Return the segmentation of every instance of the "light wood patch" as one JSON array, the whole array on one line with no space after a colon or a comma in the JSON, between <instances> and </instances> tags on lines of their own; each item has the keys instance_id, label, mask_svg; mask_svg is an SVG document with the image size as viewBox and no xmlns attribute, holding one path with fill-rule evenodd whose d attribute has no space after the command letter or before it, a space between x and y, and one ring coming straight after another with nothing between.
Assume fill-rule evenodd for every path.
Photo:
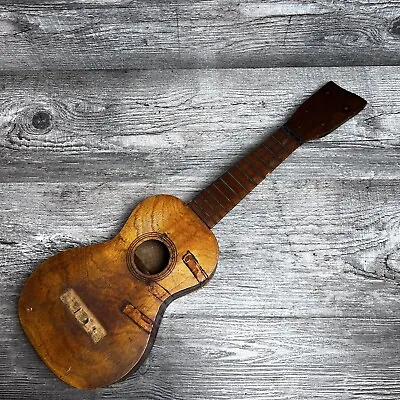
<instances>
[{"instance_id":1,"label":"light wood patch","mask_svg":"<svg viewBox=\"0 0 400 400\"><path fill-rule=\"evenodd\" d=\"M98 342L106 336L106 331L96 317L90 310L88 307L73 289L69 289L59 297L68 308L71 312L82 328L88 333L92 340L96 343Z\"/></svg>"}]
</instances>

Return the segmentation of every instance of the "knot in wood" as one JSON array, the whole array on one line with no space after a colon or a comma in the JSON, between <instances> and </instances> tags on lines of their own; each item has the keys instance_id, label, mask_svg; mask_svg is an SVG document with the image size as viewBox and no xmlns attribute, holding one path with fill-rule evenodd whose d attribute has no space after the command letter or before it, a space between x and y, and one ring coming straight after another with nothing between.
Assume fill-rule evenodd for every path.
<instances>
[{"instance_id":1,"label":"knot in wood","mask_svg":"<svg viewBox=\"0 0 400 400\"><path fill-rule=\"evenodd\" d=\"M19 148L24 147L34 147L43 146L47 140L47 136L53 128L53 118L52 114L49 110L47 105L36 104L26 106L21 109L13 116L12 125L13 128L9 131L8 137L11 145L16 146Z\"/></svg>"},{"instance_id":2,"label":"knot in wood","mask_svg":"<svg viewBox=\"0 0 400 400\"><path fill-rule=\"evenodd\" d=\"M399 282L400 278L400 248L398 247L394 249L393 249L391 253L390 253L386 256L384 261L385 275L389 275L389 278L391 278L398 282Z\"/></svg>"},{"instance_id":3,"label":"knot in wood","mask_svg":"<svg viewBox=\"0 0 400 400\"><path fill-rule=\"evenodd\" d=\"M400 16L398 17L392 21L391 25L389 29L389 32L394 35L399 36L400 36Z\"/></svg>"},{"instance_id":4,"label":"knot in wood","mask_svg":"<svg viewBox=\"0 0 400 400\"><path fill-rule=\"evenodd\" d=\"M52 117L50 113L46 111L40 110L35 113L32 117L32 125L35 129L43 131L47 131L51 126Z\"/></svg>"},{"instance_id":5,"label":"knot in wood","mask_svg":"<svg viewBox=\"0 0 400 400\"><path fill-rule=\"evenodd\" d=\"M53 117L51 112L46 105L38 104L30 106L23 109L19 115L18 119L16 122L21 131L20 133L21 137L26 137L27 140L33 139L34 136L40 136L48 134L51 130L53 126Z\"/></svg>"}]
</instances>

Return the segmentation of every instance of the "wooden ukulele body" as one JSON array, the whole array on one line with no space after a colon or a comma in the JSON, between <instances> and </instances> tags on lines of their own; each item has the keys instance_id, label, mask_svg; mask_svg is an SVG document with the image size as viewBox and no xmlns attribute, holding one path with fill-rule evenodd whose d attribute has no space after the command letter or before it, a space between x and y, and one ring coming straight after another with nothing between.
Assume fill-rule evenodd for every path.
<instances>
[{"instance_id":1,"label":"wooden ukulele body","mask_svg":"<svg viewBox=\"0 0 400 400\"><path fill-rule=\"evenodd\" d=\"M140 365L154 340L162 314L167 304L175 298L204 284L214 272L218 257L218 246L211 229L270 173L303 143L325 136L361 111L367 101L333 83L329 82L303 102L285 124L239 161L186 205L175 197L163 195L148 198L139 204L117 236L103 244L65 251L46 261L31 275L22 291L19 304L19 314L23 329L42 359L61 379L75 387L90 388L106 386L120 379Z\"/></svg>"},{"instance_id":2,"label":"wooden ukulele body","mask_svg":"<svg viewBox=\"0 0 400 400\"><path fill-rule=\"evenodd\" d=\"M166 195L158 195L144 200L136 207L119 233L112 239L104 243L62 252L43 262L32 274L25 284L19 300L19 314L22 326L32 344L42 359L59 378L71 385L80 388L93 388L106 386L120 379L139 366L153 344L164 309L173 299L206 283L215 270L218 258L218 244L212 232L187 205L175 197ZM141 269L140 260L135 254L140 245L147 241L157 241L168 250L167 266L161 271L150 275Z\"/></svg>"}]
</instances>

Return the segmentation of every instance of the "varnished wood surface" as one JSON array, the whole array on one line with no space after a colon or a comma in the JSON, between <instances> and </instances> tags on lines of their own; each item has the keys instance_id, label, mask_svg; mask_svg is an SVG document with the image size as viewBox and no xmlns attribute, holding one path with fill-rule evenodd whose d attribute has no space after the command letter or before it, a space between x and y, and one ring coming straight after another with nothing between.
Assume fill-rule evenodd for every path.
<instances>
[{"instance_id":1,"label":"varnished wood surface","mask_svg":"<svg viewBox=\"0 0 400 400\"><path fill-rule=\"evenodd\" d=\"M227 68L293 66L395 65L399 63L400 38L399 1L314 1L296 0L284 1L274 0L265 2L255 1L242 2L196 1L185 0L173 3L162 1L146 3L135 1L54 1L28 0L13 2L2 0L0 4L0 70L84 69L147 68L153 69L184 68Z\"/></svg>"},{"instance_id":2,"label":"varnished wood surface","mask_svg":"<svg viewBox=\"0 0 400 400\"><path fill-rule=\"evenodd\" d=\"M399 163L399 1L318 1L217 2L141 3L126 1L0 0L0 130L1 152L0 195L0 319L0 398L9 399L297 399L399 399L399 392ZM25 279L43 260L61 250L101 242L116 234L135 206L147 196L168 192L187 201L280 124L308 92L332 79L370 101L363 115L320 142L306 144L215 228L222 255L215 276L206 287L169 305L149 360L134 376L108 389L84 392L70 388L53 376L35 353L19 327L16 304ZM124 68L128 71L80 71L95 68ZM180 68L225 68L214 70L176 70ZM154 71L134 71L130 68L150 68Z\"/></svg>"},{"instance_id":3,"label":"varnished wood surface","mask_svg":"<svg viewBox=\"0 0 400 400\"><path fill-rule=\"evenodd\" d=\"M29 277L23 287L18 304L18 314L24 331L41 358L60 379L77 388L90 389L105 387L120 380L133 370L137 370L152 347L165 306L183 293L193 291L201 285L214 273L218 257L218 245L213 234L191 209L174 196L158 195L144 199L134 210L118 234L110 240L99 244L67 250L45 260ZM148 276L132 259L137 246L150 238L162 241L167 245L170 254L168 266L161 273ZM188 253L195 259L202 276L198 276L185 259Z\"/></svg>"}]
</instances>

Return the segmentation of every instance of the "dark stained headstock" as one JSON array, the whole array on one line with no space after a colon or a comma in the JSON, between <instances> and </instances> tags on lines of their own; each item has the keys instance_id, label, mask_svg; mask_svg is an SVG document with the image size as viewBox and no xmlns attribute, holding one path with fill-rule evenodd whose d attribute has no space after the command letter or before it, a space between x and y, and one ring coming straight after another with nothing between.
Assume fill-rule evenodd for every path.
<instances>
[{"instance_id":1,"label":"dark stained headstock","mask_svg":"<svg viewBox=\"0 0 400 400\"><path fill-rule=\"evenodd\" d=\"M320 138L328 134L357 114L366 106L367 102L362 98L350 92L345 90L332 81L329 82L316 92L302 104L283 127L292 132L298 139L304 142Z\"/></svg>"}]
</instances>

